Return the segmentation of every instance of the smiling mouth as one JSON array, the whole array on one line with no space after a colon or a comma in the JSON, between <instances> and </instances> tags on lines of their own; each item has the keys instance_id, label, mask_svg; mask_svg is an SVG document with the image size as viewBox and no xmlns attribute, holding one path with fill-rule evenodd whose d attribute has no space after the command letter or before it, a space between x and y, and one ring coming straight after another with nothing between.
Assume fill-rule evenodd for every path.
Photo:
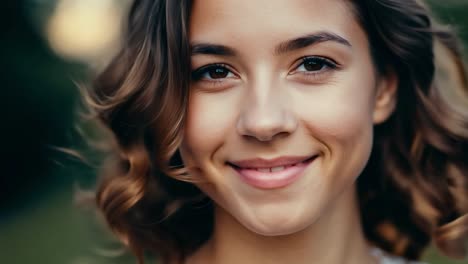
<instances>
[{"instance_id":1,"label":"smiling mouth","mask_svg":"<svg viewBox=\"0 0 468 264\"><path fill-rule=\"evenodd\" d=\"M298 179L302 175L304 170L319 156L317 155L304 159L298 158L281 158L269 161L258 159L239 162L235 164L227 162L237 173L244 182L256 188L265 189L273 189L285 187ZM266 166L271 163L274 166ZM241 164L245 166L240 166L238 164ZM251 166L246 166L247 165L253 165Z\"/></svg>"},{"instance_id":2,"label":"smiling mouth","mask_svg":"<svg viewBox=\"0 0 468 264\"><path fill-rule=\"evenodd\" d=\"M258 159L241 162L235 163L228 162L228 164L238 169L256 170L262 172L274 172L281 171L287 168L294 166L296 166L302 163L307 163L316 157L317 156L314 156L301 160L297 158L295 159L301 161L289 161L284 158L281 159L283 160L277 161L266 161L262 159ZM272 166L268 166L268 163L272 163L271 164L275 163L280 164L282 163L284 165Z\"/></svg>"}]
</instances>

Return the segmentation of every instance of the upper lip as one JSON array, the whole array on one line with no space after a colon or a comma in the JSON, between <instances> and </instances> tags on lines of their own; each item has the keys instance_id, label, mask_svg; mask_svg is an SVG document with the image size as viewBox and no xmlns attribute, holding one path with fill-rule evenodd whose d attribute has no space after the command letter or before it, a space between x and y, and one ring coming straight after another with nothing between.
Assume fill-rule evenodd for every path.
<instances>
[{"instance_id":1,"label":"upper lip","mask_svg":"<svg viewBox=\"0 0 468 264\"><path fill-rule=\"evenodd\" d=\"M255 158L235 161L229 161L228 163L237 167L244 168L269 168L292 165L299 163L315 157L314 155L310 156L283 156L272 159Z\"/></svg>"}]
</instances>

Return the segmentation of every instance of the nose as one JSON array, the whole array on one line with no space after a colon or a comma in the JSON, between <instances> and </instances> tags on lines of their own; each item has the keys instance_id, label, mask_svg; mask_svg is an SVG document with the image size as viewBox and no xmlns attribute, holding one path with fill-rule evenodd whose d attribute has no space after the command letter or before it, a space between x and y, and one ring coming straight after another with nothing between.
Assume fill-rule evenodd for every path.
<instances>
[{"instance_id":1,"label":"nose","mask_svg":"<svg viewBox=\"0 0 468 264\"><path fill-rule=\"evenodd\" d=\"M241 108L241 112L238 120L236 129L240 135L251 138L254 138L259 141L269 141L279 136L285 136L294 132L297 128L297 120L292 110L292 106L285 93L281 91L280 87L273 87L271 84L262 86L259 82L255 87L250 87L249 92L244 101Z\"/></svg>"}]
</instances>

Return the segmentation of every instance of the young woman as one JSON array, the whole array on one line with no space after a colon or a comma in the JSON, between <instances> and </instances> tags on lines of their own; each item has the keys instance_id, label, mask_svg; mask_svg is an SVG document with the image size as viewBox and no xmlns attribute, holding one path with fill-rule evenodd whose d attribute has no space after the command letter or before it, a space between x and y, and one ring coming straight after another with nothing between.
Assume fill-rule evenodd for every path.
<instances>
[{"instance_id":1,"label":"young woman","mask_svg":"<svg viewBox=\"0 0 468 264\"><path fill-rule=\"evenodd\" d=\"M136 0L130 12L127 31L121 51L97 79L88 103L115 140L115 149L98 188L96 200L109 225L142 263L144 252L153 252L160 257L160 263L216 264L283 263L297 264L314 263L403 263L407 260L417 260L433 240L445 254L457 258L467 257L468 217L468 93L465 72L455 36L449 29L438 26L420 1L412 0L213 0L191 1Z\"/></svg>"}]
</instances>

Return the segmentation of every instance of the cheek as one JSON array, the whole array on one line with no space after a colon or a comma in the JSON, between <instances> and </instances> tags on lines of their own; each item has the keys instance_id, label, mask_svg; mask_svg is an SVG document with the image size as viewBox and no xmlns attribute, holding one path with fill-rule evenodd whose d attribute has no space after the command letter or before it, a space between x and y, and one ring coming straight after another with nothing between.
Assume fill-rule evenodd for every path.
<instances>
[{"instance_id":1,"label":"cheek","mask_svg":"<svg viewBox=\"0 0 468 264\"><path fill-rule=\"evenodd\" d=\"M305 117L306 123L313 127L316 127L319 132L330 136L337 139L337 140L342 139L346 141L357 136L364 131L372 127L372 118L373 106L371 97L367 95L367 92L359 92L349 93L340 91L338 94L330 95L330 98L326 98L319 100L314 106L314 114Z\"/></svg>"},{"instance_id":2,"label":"cheek","mask_svg":"<svg viewBox=\"0 0 468 264\"><path fill-rule=\"evenodd\" d=\"M313 100L310 98L309 102L301 102L300 107L311 109L308 114L302 114L302 120L311 136L317 139L322 145L323 152L326 169L334 180L342 179L344 181L348 182L358 176L366 164L369 158L372 146L373 130L373 123L372 119L374 106L374 92L375 88L372 76L364 78L362 75L353 74L349 74L346 79L336 83L334 86L330 86L316 94ZM361 78L353 77L360 76Z\"/></svg>"},{"instance_id":3,"label":"cheek","mask_svg":"<svg viewBox=\"0 0 468 264\"><path fill-rule=\"evenodd\" d=\"M373 73L372 63L370 63L370 57L361 61L360 65L352 64L347 71L341 73L331 85L322 91L315 101L314 109L316 113L315 122L307 122L310 124L314 124L327 134L344 143L348 143L353 144L353 138L362 138L362 134L372 128L373 124L373 115L375 100L375 77ZM366 58L362 54L361 57Z\"/></svg>"},{"instance_id":4,"label":"cheek","mask_svg":"<svg viewBox=\"0 0 468 264\"><path fill-rule=\"evenodd\" d=\"M362 82L341 82L338 84L325 87L319 87L319 91L313 91L308 95L302 96L303 99L298 98L296 101L297 112L301 113L300 115L306 125L312 130L311 132L329 136L338 139L343 138L343 139L356 136L364 130L372 127L373 105L373 87L372 83Z\"/></svg>"},{"instance_id":5,"label":"cheek","mask_svg":"<svg viewBox=\"0 0 468 264\"><path fill-rule=\"evenodd\" d=\"M190 175L196 179L203 179L202 182L196 184L200 189L218 204L222 205L226 204L225 197L222 193L227 193L220 183L225 183L225 177L220 173L218 163L224 159L219 157L219 149L228 142L234 131L235 127L235 121L237 114L235 110L239 108L233 98L229 96L223 96L219 94L195 93L190 98L184 132L184 137L180 147L181 156L185 166L190 168Z\"/></svg>"},{"instance_id":6,"label":"cheek","mask_svg":"<svg viewBox=\"0 0 468 264\"><path fill-rule=\"evenodd\" d=\"M192 160L199 162L203 160L210 159L217 149L221 147L232 133L235 128L234 123L237 114L235 109L239 109L236 105L234 101L227 97L220 98L217 94L200 94L194 93L191 97L189 104L187 118L185 126L183 142L181 147L184 153L190 154Z\"/></svg>"}]
</instances>

